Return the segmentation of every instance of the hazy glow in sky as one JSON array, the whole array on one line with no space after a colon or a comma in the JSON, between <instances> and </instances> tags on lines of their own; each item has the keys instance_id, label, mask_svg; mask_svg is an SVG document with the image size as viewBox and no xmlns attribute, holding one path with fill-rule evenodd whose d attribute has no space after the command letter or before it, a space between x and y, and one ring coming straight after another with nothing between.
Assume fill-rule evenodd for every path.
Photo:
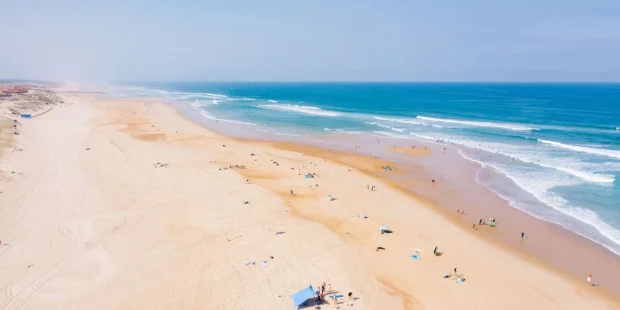
<instances>
[{"instance_id":1,"label":"hazy glow in sky","mask_svg":"<svg viewBox=\"0 0 620 310\"><path fill-rule=\"evenodd\" d=\"M455 0L439 1L391 0L314 0L310 1L280 0L160 1L156 0L56 1L13 0L0 3L0 78L105 81L199 80L206 81L287 81L292 80L341 81L620 81L620 0Z\"/></svg>"}]
</instances>

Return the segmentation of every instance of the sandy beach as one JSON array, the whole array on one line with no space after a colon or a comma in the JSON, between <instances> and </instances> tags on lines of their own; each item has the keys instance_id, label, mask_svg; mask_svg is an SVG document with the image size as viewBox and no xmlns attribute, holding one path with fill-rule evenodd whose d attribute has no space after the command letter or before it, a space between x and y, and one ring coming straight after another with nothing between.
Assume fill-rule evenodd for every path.
<instances>
[{"instance_id":1,"label":"sandy beach","mask_svg":"<svg viewBox=\"0 0 620 310\"><path fill-rule=\"evenodd\" d=\"M328 297L322 309L573 309L620 309L620 304L611 287L591 287L582 279L490 238L489 227L470 230L470 221L435 206L443 201L404 192L389 179L379 178L386 160L353 154L342 154L298 145L239 140L220 135L186 118L169 105L152 100L105 99L99 94L71 92L59 90L63 103L35 119L22 120L19 136L3 138L0 166L0 289L0 309L293 309L290 295L310 285L317 289L326 282L328 295L344 294L337 304ZM413 157L430 158L436 151L398 146L387 151ZM607 255L604 261L616 267L618 259ZM354 295L353 306L347 306L349 291ZM381 234L380 225L387 225L391 233ZM421 188L421 181L413 180L409 185ZM397 169L390 177L396 180L401 172ZM420 180L428 178L420 168ZM436 246L443 255L432 254Z\"/></svg>"}]
</instances>

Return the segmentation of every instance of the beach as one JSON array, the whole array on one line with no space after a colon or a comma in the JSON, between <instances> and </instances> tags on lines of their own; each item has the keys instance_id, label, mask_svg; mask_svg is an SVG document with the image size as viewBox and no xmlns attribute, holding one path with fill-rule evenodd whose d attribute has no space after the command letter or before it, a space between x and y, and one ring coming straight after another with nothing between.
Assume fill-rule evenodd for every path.
<instances>
[{"instance_id":1,"label":"beach","mask_svg":"<svg viewBox=\"0 0 620 310\"><path fill-rule=\"evenodd\" d=\"M1 163L0 211L0 286L6 293L0 297L0 309L293 309L291 295L311 284L315 290L328 283L325 310L340 307L356 309L488 309L620 309L614 280L619 260L600 246L566 232L554 235L569 244L587 247L580 262L593 270L595 288L574 272L575 259L566 267L555 256L546 260L531 254L545 247L543 231L528 229L529 240L520 240L519 236L495 236L493 228L483 225L471 230L472 219L440 205L450 202L433 197L449 196L457 188L450 181L458 172L430 184L423 165L406 167L420 176L405 180L404 166L387 173L381 166L396 165L387 159L356 154L354 142L349 153L296 144L235 139L216 133L191 120L160 100L105 98L101 95L57 90L64 102L39 117L21 121L19 137L6 146ZM474 197L463 204L467 213L479 212L497 217L499 229L514 217L531 217L507 206L501 211L475 209ZM411 151L406 144L393 150L386 144L386 151L430 161L443 154L441 147L428 151ZM469 176L471 167L445 167ZM336 306L329 295L344 295ZM531 243L530 252L515 247ZM387 225L392 233L381 233L381 225ZM355 299L347 307L349 291ZM516 240L517 245L506 244L506 240ZM444 254L434 256L435 247ZM548 231L561 232L558 226Z\"/></svg>"}]
</instances>

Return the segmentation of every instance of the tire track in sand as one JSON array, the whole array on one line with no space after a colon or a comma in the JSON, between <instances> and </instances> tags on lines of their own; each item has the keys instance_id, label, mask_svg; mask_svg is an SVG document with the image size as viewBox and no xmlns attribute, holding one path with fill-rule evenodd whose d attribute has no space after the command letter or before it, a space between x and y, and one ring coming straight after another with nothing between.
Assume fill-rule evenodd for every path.
<instances>
[{"instance_id":1,"label":"tire track in sand","mask_svg":"<svg viewBox=\"0 0 620 310\"><path fill-rule=\"evenodd\" d=\"M9 287L4 291L8 299L0 305L0 309L22 309L32 301L50 302L74 298L84 294L95 288L103 285L113 278L118 272L118 268L112 256L96 243L113 232L118 228L125 225L128 219L141 219L140 215L130 215L119 213L110 213L91 216L74 218L59 226L58 229L63 235L76 242L79 248L67 257L56 264L28 283L19 283ZM112 229L101 236L97 236L93 228L96 221L103 219L113 222ZM96 273L85 276L80 276L80 270L96 270Z\"/></svg>"}]
</instances>

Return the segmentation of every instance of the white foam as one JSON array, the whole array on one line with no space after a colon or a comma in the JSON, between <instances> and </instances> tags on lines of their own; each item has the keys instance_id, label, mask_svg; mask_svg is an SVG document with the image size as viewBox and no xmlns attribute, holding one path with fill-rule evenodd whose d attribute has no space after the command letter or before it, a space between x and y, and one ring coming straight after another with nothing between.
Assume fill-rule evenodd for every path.
<instances>
[{"instance_id":1,"label":"white foam","mask_svg":"<svg viewBox=\"0 0 620 310\"><path fill-rule=\"evenodd\" d=\"M480 164L482 168L488 166L510 179L521 188L554 210L571 218L582 225L584 224L596 230L599 234L603 236L613 243L613 246L594 238L562 221L555 220L548 215L544 210L538 210L524 207L519 203L514 201L491 188L494 192L504 199L509 201L510 205L538 218L556 223L585 237L604 246L616 254L620 255L619 247L620 243L620 231L601 220L599 216L593 211L586 209L575 207L566 207L567 202L561 197L551 193L548 190L556 186L551 178L540 177L534 178L522 177L518 175L514 176L503 169L503 167L487 163L474 159L459 149L459 154L466 159ZM480 183L479 176L479 172L483 170L480 168L476 174L476 181ZM527 171L524 176L529 174Z\"/></svg>"},{"instance_id":2,"label":"white foam","mask_svg":"<svg viewBox=\"0 0 620 310\"><path fill-rule=\"evenodd\" d=\"M573 167L568 167L573 159L551 158L538 154L539 158L535 159L531 157L532 150L529 149L524 146L517 146L506 144L488 143L477 143L473 141L469 141L464 139L459 140L451 139L450 142L462 145L494 154L499 154L508 157L517 158L523 162L563 172L591 183L612 183L616 180L612 175L600 174L592 172L580 170ZM504 151L509 149L509 152Z\"/></svg>"},{"instance_id":3,"label":"white foam","mask_svg":"<svg viewBox=\"0 0 620 310\"><path fill-rule=\"evenodd\" d=\"M215 97L222 98L227 98L227 96L226 95L210 93L191 93L189 94L199 95L203 95Z\"/></svg>"},{"instance_id":4,"label":"white foam","mask_svg":"<svg viewBox=\"0 0 620 310\"><path fill-rule=\"evenodd\" d=\"M620 159L620 151L595 148L580 146L565 144L559 142L541 139L537 139L537 141L542 143L551 145L555 147L566 149L579 152L592 154L610 157Z\"/></svg>"},{"instance_id":5,"label":"white foam","mask_svg":"<svg viewBox=\"0 0 620 310\"><path fill-rule=\"evenodd\" d=\"M421 125L422 123L420 122L407 119L388 118L375 116L374 119L392 122L394 122L406 124Z\"/></svg>"},{"instance_id":6,"label":"white foam","mask_svg":"<svg viewBox=\"0 0 620 310\"><path fill-rule=\"evenodd\" d=\"M297 134L287 133L283 133L277 132L276 135L283 136L291 136L298 137L302 135Z\"/></svg>"},{"instance_id":7,"label":"white foam","mask_svg":"<svg viewBox=\"0 0 620 310\"><path fill-rule=\"evenodd\" d=\"M533 162L534 164L545 167L554 169L565 172L589 182L600 183L612 183L616 180L613 176L609 175L599 174L581 171L568 168L549 165L538 162L539 163Z\"/></svg>"},{"instance_id":8,"label":"white foam","mask_svg":"<svg viewBox=\"0 0 620 310\"><path fill-rule=\"evenodd\" d=\"M438 140L437 138L428 136L415 133L411 132L409 134L416 137L433 142L436 142Z\"/></svg>"},{"instance_id":9,"label":"white foam","mask_svg":"<svg viewBox=\"0 0 620 310\"><path fill-rule=\"evenodd\" d=\"M213 116L212 116L205 111L204 110L199 113L203 116L203 117L214 120L224 122L236 124L249 125L253 125L251 126L257 125L253 123L240 121L232 120L217 118Z\"/></svg>"},{"instance_id":10,"label":"white foam","mask_svg":"<svg viewBox=\"0 0 620 310\"><path fill-rule=\"evenodd\" d=\"M450 119L433 118L431 117L417 116L416 118L421 120L435 122L451 123L456 124L471 126L484 127L504 129L516 131L527 131L538 130L535 128L520 125L503 123L486 122L474 121L469 121Z\"/></svg>"},{"instance_id":11,"label":"white foam","mask_svg":"<svg viewBox=\"0 0 620 310\"><path fill-rule=\"evenodd\" d=\"M397 128L391 127L390 129L394 131L400 132L404 132L404 129Z\"/></svg>"},{"instance_id":12,"label":"white foam","mask_svg":"<svg viewBox=\"0 0 620 310\"><path fill-rule=\"evenodd\" d=\"M274 100L268 100L269 102L274 103L278 103L278 101Z\"/></svg>"},{"instance_id":13,"label":"white foam","mask_svg":"<svg viewBox=\"0 0 620 310\"><path fill-rule=\"evenodd\" d=\"M251 98L243 98L240 100L247 101L254 101L257 99Z\"/></svg>"},{"instance_id":14,"label":"white foam","mask_svg":"<svg viewBox=\"0 0 620 310\"><path fill-rule=\"evenodd\" d=\"M357 134L362 132L359 131L348 131L340 129L335 129L336 132L338 132L350 134Z\"/></svg>"},{"instance_id":15,"label":"white foam","mask_svg":"<svg viewBox=\"0 0 620 310\"><path fill-rule=\"evenodd\" d=\"M566 208L561 208L561 212L588 224L593 227L602 235L609 239L617 245L620 245L620 230L613 227L602 220L594 211L587 209L575 207L570 207ZM620 252L616 249L615 250L603 244L605 246L620 256Z\"/></svg>"},{"instance_id":16,"label":"white foam","mask_svg":"<svg viewBox=\"0 0 620 310\"><path fill-rule=\"evenodd\" d=\"M327 116L332 117L341 115L340 113L333 111L322 110L321 108L310 106L306 106L286 104L264 104L257 106L260 108L299 113L314 115L323 116Z\"/></svg>"}]
</instances>

